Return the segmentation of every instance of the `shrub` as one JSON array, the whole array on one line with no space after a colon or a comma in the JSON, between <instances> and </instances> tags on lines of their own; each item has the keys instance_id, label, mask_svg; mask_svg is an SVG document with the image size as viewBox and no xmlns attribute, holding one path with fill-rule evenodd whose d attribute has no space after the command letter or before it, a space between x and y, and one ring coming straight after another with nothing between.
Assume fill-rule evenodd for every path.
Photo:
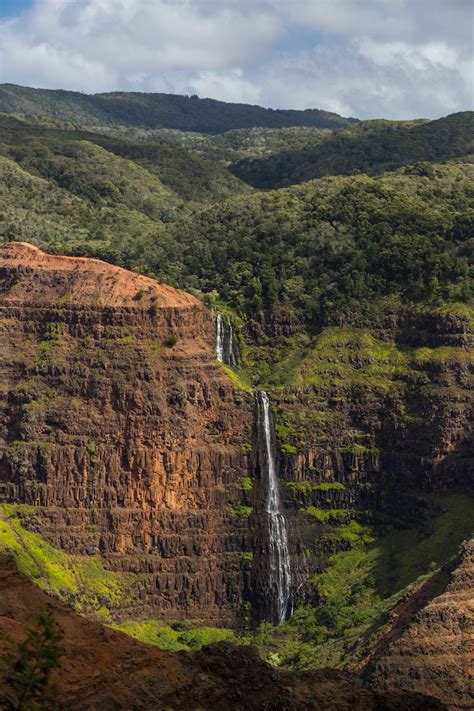
<instances>
[{"instance_id":1,"label":"shrub","mask_svg":"<svg viewBox=\"0 0 474 711\"><path fill-rule=\"evenodd\" d=\"M242 477L240 480L240 485L241 489L245 491L249 491L252 490L253 486L253 482L251 478L249 477Z\"/></svg>"},{"instance_id":2,"label":"shrub","mask_svg":"<svg viewBox=\"0 0 474 711\"><path fill-rule=\"evenodd\" d=\"M170 334L164 339L163 343L165 347L170 348L174 347L178 341L178 337L174 334Z\"/></svg>"},{"instance_id":3,"label":"shrub","mask_svg":"<svg viewBox=\"0 0 474 711\"><path fill-rule=\"evenodd\" d=\"M3 684L4 688L0 697L1 707L9 710L46 709L52 710L57 708L57 691L55 687L50 681L51 672L60 666L60 659L65 651L61 644L62 636L56 625L51 610L45 610L38 617L35 627L28 631L26 639L19 644L9 640L9 649L0 664L4 667Z\"/></svg>"}]
</instances>

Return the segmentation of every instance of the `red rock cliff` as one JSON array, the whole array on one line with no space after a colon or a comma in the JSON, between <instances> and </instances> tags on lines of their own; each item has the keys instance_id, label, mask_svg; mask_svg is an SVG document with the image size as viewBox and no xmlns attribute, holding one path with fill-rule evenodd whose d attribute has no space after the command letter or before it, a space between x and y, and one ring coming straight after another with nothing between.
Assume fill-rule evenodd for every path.
<instances>
[{"instance_id":1,"label":"red rock cliff","mask_svg":"<svg viewBox=\"0 0 474 711\"><path fill-rule=\"evenodd\" d=\"M110 569L138 574L138 591L117 616L159 614L172 618L184 616L211 621L232 620L240 608L243 580L235 550L242 548L246 533L228 510L242 502L239 479L248 471L244 445L250 436L253 402L235 391L213 356L214 322L210 313L191 295L97 260L50 256L27 243L12 243L0 246L0 501L38 506L32 526L53 545L75 554L100 554Z\"/></svg>"}]
</instances>

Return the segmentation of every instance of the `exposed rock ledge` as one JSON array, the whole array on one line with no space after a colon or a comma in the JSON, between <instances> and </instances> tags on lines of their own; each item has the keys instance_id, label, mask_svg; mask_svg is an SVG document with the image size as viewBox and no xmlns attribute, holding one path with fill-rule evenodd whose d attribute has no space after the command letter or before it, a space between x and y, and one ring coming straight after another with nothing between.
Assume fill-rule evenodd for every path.
<instances>
[{"instance_id":1,"label":"exposed rock ledge","mask_svg":"<svg viewBox=\"0 0 474 711\"><path fill-rule=\"evenodd\" d=\"M12 242L0 245L0 260L6 260L5 264L10 271L16 273L7 298L11 301L33 300L39 296L41 302L61 300L67 302L69 296L75 305L146 307L156 302L157 307L171 307L175 308L198 305L198 300L188 293L157 282L150 278L126 270L97 259L51 255L26 242Z\"/></svg>"}]
</instances>

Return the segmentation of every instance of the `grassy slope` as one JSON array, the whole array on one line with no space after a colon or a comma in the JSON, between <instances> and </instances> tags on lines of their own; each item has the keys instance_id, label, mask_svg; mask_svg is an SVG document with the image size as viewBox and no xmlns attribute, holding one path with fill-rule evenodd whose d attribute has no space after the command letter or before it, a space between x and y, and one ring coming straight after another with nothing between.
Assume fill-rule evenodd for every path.
<instances>
[{"instance_id":1,"label":"grassy slope","mask_svg":"<svg viewBox=\"0 0 474 711\"><path fill-rule=\"evenodd\" d=\"M66 601L78 612L94 615L105 622L111 621L113 608L129 599L134 582L133 576L111 572L105 569L99 557L70 555L50 545L36 533L28 529L28 521L36 513L36 507L29 507L25 505L4 505L0 509L0 548L14 556L20 570L27 575L44 590Z\"/></svg>"}]
</instances>

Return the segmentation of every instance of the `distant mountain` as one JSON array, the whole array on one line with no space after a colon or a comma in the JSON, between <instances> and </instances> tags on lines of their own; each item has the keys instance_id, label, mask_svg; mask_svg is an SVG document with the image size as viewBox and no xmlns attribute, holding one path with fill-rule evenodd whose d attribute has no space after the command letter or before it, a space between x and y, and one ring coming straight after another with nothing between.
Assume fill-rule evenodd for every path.
<instances>
[{"instance_id":1,"label":"distant mountain","mask_svg":"<svg viewBox=\"0 0 474 711\"><path fill-rule=\"evenodd\" d=\"M221 133L232 129L258 127L277 128L296 126L327 128L338 128L351 125L356 119L343 118L337 114L317 109L295 110L275 110L252 105L222 102L217 100L167 94L127 92L117 92L89 95L71 91L38 89L3 83L0 87L0 112L24 114L30 116L53 119L85 126L98 125L117 125L150 128L169 128L215 134Z\"/></svg>"},{"instance_id":2,"label":"distant mountain","mask_svg":"<svg viewBox=\"0 0 474 711\"><path fill-rule=\"evenodd\" d=\"M331 133L317 144L313 141L289 150L284 150L262 159L248 158L236 163L233 167L234 174L254 187L268 189L283 187L330 175L350 175L354 170L372 175L421 161L441 161L465 156L474 153L474 112L465 111L432 121L393 122L382 120L360 122L348 128Z\"/></svg>"}]
</instances>

